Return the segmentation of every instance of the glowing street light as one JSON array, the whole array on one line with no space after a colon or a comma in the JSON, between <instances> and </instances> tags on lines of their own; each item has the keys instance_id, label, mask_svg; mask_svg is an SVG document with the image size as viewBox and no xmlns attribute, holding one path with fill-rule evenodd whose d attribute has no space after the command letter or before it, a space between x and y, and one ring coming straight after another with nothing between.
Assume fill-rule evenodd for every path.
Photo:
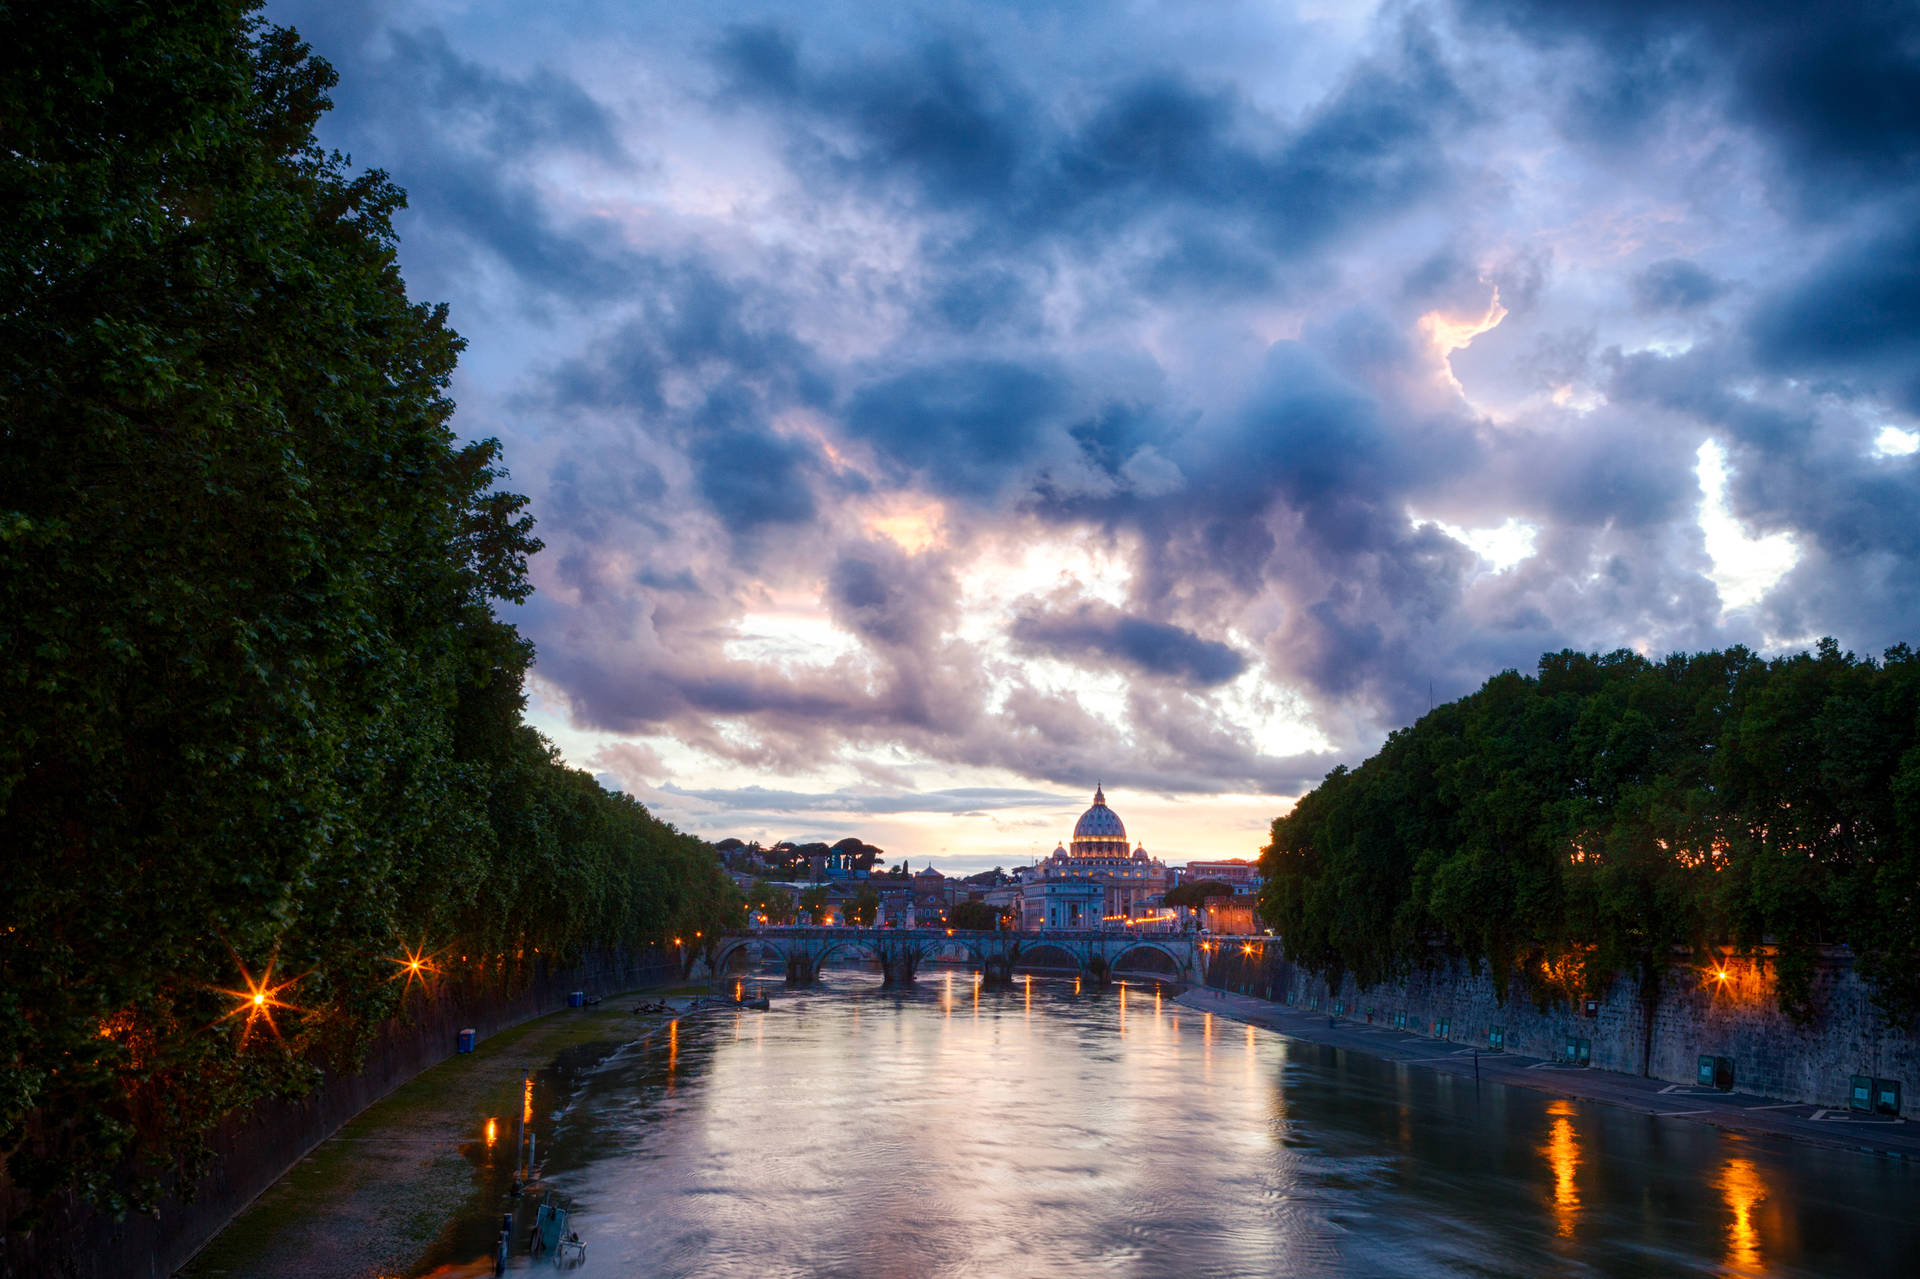
<instances>
[{"instance_id":1,"label":"glowing street light","mask_svg":"<svg viewBox=\"0 0 1920 1279\"><path fill-rule=\"evenodd\" d=\"M400 946L404 957L388 957L396 966L396 971L389 980L404 980L403 998L416 980L425 985L429 975L437 971L430 953L423 942L417 946L409 946L403 941Z\"/></svg>"},{"instance_id":2,"label":"glowing street light","mask_svg":"<svg viewBox=\"0 0 1920 1279\"><path fill-rule=\"evenodd\" d=\"M263 976L257 982L235 958L240 969L245 990L214 989L238 1001L237 1006L219 1019L225 1021L244 1014L246 1018L241 1030L240 1046L244 1047L256 1022L264 1020L268 1028L278 1037L279 1033L272 1011L276 1008L298 1011L295 1006L281 999L279 994L299 981L300 976L275 984L273 977L274 960L270 960Z\"/></svg>"}]
</instances>

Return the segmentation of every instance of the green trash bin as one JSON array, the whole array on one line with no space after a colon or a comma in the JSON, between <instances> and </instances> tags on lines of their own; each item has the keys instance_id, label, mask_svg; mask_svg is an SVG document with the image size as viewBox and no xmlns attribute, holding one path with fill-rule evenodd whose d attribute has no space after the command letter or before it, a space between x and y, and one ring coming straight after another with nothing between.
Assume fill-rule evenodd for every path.
<instances>
[{"instance_id":1,"label":"green trash bin","mask_svg":"<svg viewBox=\"0 0 1920 1279\"><path fill-rule=\"evenodd\" d=\"M1873 1090L1873 1109L1876 1114L1898 1117L1901 1112L1902 1091L1900 1081L1885 1079L1875 1079Z\"/></svg>"}]
</instances>

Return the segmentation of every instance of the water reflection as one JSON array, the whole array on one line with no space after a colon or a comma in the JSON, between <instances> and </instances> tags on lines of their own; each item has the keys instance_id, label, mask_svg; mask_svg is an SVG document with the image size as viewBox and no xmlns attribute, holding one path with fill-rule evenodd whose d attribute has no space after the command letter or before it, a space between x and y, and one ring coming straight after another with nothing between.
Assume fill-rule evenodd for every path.
<instances>
[{"instance_id":1,"label":"water reflection","mask_svg":"<svg viewBox=\"0 0 1920 1279\"><path fill-rule=\"evenodd\" d=\"M1901 1273L1920 1239L1904 1208L1920 1190L1920 1169L1826 1149L1739 1143L1716 1131L1424 1072L1222 1023L1203 1011L1201 1033L1181 1035L1179 1005L1146 1017L1141 988L1075 999L1069 980L975 989L974 1016L952 1018L952 976L882 991L876 978L832 971L823 989L777 998L773 1011L688 1020L614 1058L581 1088L548 1164L549 1183L576 1202L593 1259L581 1276L1065 1275L1474 1276Z\"/></svg>"},{"instance_id":2,"label":"water reflection","mask_svg":"<svg viewBox=\"0 0 1920 1279\"><path fill-rule=\"evenodd\" d=\"M1753 1218L1755 1206L1766 1198L1767 1188L1754 1162L1745 1158L1730 1158L1716 1181L1731 1215L1727 1234L1726 1263L1736 1274L1764 1274L1758 1237Z\"/></svg>"},{"instance_id":3,"label":"water reflection","mask_svg":"<svg viewBox=\"0 0 1920 1279\"><path fill-rule=\"evenodd\" d=\"M1547 1112L1553 1119L1547 1143L1544 1150L1554 1177L1553 1210L1558 1234L1571 1238L1580 1203L1575 1174L1580 1162L1579 1148L1573 1125L1574 1105L1569 1100L1557 1099L1548 1105Z\"/></svg>"}]
</instances>

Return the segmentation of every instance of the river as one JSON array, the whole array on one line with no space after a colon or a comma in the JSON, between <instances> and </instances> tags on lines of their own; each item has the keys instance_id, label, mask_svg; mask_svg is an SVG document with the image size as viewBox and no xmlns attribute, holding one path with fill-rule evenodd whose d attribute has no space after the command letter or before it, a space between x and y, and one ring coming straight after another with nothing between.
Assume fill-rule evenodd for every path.
<instances>
[{"instance_id":1,"label":"river","mask_svg":"<svg viewBox=\"0 0 1920 1279\"><path fill-rule=\"evenodd\" d=\"M590 1252L581 1276L979 1276L1888 1275L1906 1273L1920 1250L1920 1172L1911 1163L1809 1145L1759 1140L1524 1090L1458 1079L1299 1041L1191 1010L1138 985L1084 993L1059 980L982 992L967 973L931 971L907 994L879 989L877 976L831 969L821 986L791 996L772 978L773 1010L683 1020L579 1077L549 1140L548 1184L572 1200Z\"/></svg>"}]
</instances>

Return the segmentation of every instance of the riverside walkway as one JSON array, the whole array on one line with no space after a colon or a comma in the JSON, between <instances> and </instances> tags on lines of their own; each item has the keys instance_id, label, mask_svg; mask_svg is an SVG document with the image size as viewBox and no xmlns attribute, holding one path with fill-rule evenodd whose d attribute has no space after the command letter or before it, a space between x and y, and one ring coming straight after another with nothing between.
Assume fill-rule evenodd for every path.
<instances>
[{"instance_id":1,"label":"riverside walkway","mask_svg":"<svg viewBox=\"0 0 1920 1279\"><path fill-rule=\"evenodd\" d=\"M1778 1136L1920 1161L1920 1125L1904 1119L1862 1115L1838 1109L1738 1092L1721 1092L1611 1071L1572 1066L1515 1053L1494 1052L1376 1024L1329 1018L1325 1012L1311 1012L1212 988L1196 986L1174 1001L1198 1011L1270 1029L1293 1039L1461 1077L1524 1087L1572 1099L1598 1101L1677 1122L1699 1122L1742 1133Z\"/></svg>"}]
</instances>

